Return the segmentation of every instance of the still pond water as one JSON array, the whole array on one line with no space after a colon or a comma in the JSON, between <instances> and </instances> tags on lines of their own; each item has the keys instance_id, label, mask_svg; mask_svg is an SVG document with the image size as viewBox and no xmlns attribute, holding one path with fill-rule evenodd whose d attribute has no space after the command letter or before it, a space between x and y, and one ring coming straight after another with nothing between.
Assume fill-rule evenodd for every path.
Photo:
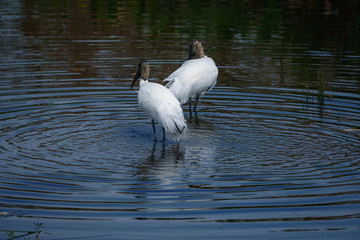
<instances>
[{"instance_id":1,"label":"still pond water","mask_svg":"<svg viewBox=\"0 0 360 240\"><path fill-rule=\"evenodd\" d=\"M42 223L39 239L337 239L356 239L360 232L360 93L360 15L357 1L340 4L336 1L229 1L58 1L2 0L0 14L0 228L0 238L4 239L12 231L36 231L35 223ZM177 144L171 140L154 142L150 121L137 105L137 92L129 90L139 60L148 59L151 65L151 80L160 81L177 69L186 58L189 44L194 38L202 41L207 55L214 59L219 69L218 84L200 100L198 119L190 121L187 106L183 107L189 130L186 138ZM29 239L36 239L35 234L29 234Z\"/></svg>"}]
</instances>

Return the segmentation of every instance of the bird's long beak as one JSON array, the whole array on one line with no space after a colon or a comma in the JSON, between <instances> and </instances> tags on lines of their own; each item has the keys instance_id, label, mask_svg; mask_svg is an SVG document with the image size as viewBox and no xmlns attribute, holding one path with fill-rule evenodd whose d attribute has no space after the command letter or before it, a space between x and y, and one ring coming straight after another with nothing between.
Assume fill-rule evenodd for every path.
<instances>
[{"instance_id":1,"label":"bird's long beak","mask_svg":"<svg viewBox=\"0 0 360 240\"><path fill-rule=\"evenodd\" d=\"M141 68L139 67L135 76L133 80L131 86L131 88L132 90L137 80L140 78L141 74Z\"/></svg>"}]
</instances>

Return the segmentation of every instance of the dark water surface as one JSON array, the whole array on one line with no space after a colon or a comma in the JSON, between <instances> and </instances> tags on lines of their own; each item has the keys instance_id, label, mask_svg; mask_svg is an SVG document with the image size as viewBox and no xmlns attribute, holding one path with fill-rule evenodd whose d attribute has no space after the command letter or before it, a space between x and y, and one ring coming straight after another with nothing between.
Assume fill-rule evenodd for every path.
<instances>
[{"instance_id":1,"label":"dark water surface","mask_svg":"<svg viewBox=\"0 0 360 240\"><path fill-rule=\"evenodd\" d=\"M360 18L358 1L287 1L69 1L1 0L0 23L0 228L0 239L6 238L10 231L34 231L34 222L43 224L39 239L357 239L360 231ZM186 139L177 144L170 140L154 142L150 121L137 105L136 92L129 89L139 60L150 60L152 80L160 81L180 66L186 58L189 44L194 38L202 41L207 55L213 57L219 68L218 85L199 102L199 119L190 122L187 106L183 107L189 130Z\"/></svg>"}]
</instances>

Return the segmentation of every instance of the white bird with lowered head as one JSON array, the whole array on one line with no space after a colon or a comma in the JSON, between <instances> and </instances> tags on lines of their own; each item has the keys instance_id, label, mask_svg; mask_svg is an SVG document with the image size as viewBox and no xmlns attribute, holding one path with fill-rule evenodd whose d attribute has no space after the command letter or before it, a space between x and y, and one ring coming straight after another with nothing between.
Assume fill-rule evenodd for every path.
<instances>
[{"instance_id":1,"label":"white bird with lowered head","mask_svg":"<svg viewBox=\"0 0 360 240\"><path fill-rule=\"evenodd\" d=\"M194 110L196 118L197 114L196 108L198 103L199 98L212 89L216 85L217 81L218 73L218 69L213 59L205 55L203 48L200 42L194 39L190 45L190 52L189 50L188 60L184 62L180 68L179 68L163 81L168 82L166 85L180 102L182 105L189 101L190 120L192 116L191 105L192 99L195 99Z\"/></svg>"},{"instance_id":2,"label":"white bird with lowered head","mask_svg":"<svg viewBox=\"0 0 360 240\"><path fill-rule=\"evenodd\" d=\"M180 137L185 133L187 128L186 121L184 118L183 111L180 103L170 90L160 84L151 82L148 81L150 72L150 66L147 61L143 61L139 63L137 72L133 80L131 86L132 90L137 80L140 79L140 88L138 92L138 102L140 107L150 118L152 122L153 129L155 140L157 139L155 133L155 121L163 128L163 141L165 138L165 132L173 138L174 140L179 141Z\"/></svg>"}]
</instances>

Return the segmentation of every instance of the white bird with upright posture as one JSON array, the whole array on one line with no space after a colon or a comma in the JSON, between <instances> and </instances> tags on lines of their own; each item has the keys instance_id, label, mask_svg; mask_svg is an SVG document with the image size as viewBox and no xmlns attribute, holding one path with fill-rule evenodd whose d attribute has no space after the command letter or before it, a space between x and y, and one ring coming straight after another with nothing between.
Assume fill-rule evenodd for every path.
<instances>
[{"instance_id":1,"label":"white bird with upright posture","mask_svg":"<svg viewBox=\"0 0 360 240\"><path fill-rule=\"evenodd\" d=\"M139 63L137 72L133 81L132 80L131 89L132 89L136 81L140 78L140 88L138 92L138 102L141 109L151 118L155 140L156 140L155 129L155 120L163 129L163 139L165 139L165 132L171 136L174 140L179 141L180 137L185 133L187 128L186 121L184 118L183 111L180 103L170 90L160 84L149 82L148 80L150 72L150 66L147 61L143 61Z\"/></svg>"},{"instance_id":2,"label":"white bird with upright posture","mask_svg":"<svg viewBox=\"0 0 360 240\"><path fill-rule=\"evenodd\" d=\"M205 56L203 48L199 41L194 40L190 45L190 49L188 57L188 60L184 62L180 68L179 68L163 81L168 82L166 85L181 103L184 104L189 101L189 106L190 118L192 117L191 102L193 98L196 100L194 107L194 111L197 118L197 113L196 109L198 102L199 98L212 89L215 85L217 81L218 73L218 69L215 63L212 58Z\"/></svg>"}]
</instances>

